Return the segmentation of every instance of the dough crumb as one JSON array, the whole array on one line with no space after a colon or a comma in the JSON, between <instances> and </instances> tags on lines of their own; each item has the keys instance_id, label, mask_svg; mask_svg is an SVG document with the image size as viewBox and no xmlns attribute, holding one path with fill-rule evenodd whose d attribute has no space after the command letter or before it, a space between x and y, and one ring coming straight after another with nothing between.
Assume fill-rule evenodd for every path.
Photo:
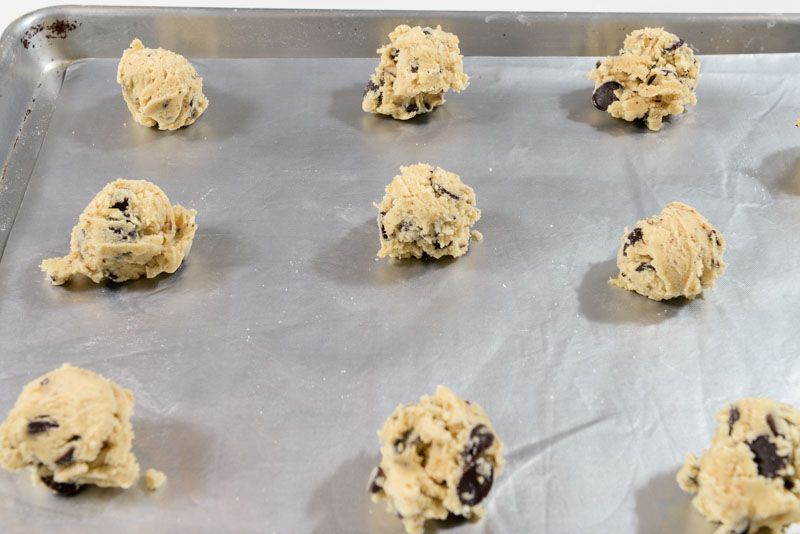
<instances>
[{"instance_id":1,"label":"dough crumb","mask_svg":"<svg viewBox=\"0 0 800 534\"><path fill-rule=\"evenodd\" d=\"M381 445L381 462L373 471L367 487L373 502L384 502L388 511L401 517L407 534L422 534L427 519L444 519L451 515L478 519L486 513L480 503L488 496L495 478L501 474L505 464L502 452L503 447L484 411L478 404L461 399L449 389L440 385L433 396L422 396L418 404L397 407L387 420L378 434Z\"/></svg>"},{"instance_id":2,"label":"dough crumb","mask_svg":"<svg viewBox=\"0 0 800 534\"><path fill-rule=\"evenodd\" d=\"M718 412L716 416L717 427L710 446L699 458L688 453L685 464L677 474L677 482L684 491L695 494L692 502L696 509L710 521L720 524L716 532L754 533L765 527L775 533L783 532L787 526L800 521L800 501L796 493L800 487L800 476L797 471L798 459L796 452L800 446L800 412L791 406L763 398L746 398L735 402Z\"/></svg>"},{"instance_id":3,"label":"dough crumb","mask_svg":"<svg viewBox=\"0 0 800 534\"><path fill-rule=\"evenodd\" d=\"M662 28L645 28L633 32L626 37L618 56L607 57L597 62L596 67L587 75L596 85L591 99L595 107L608 113L613 117L629 121L642 120L650 130L660 131L664 119L672 115L682 114L687 106L697 103L695 91L699 75L699 64L691 47L678 37Z\"/></svg>"},{"instance_id":4,"label":"dough crumb","mask_svg":"<svg viewBox=\"0 0 800 534\"><path fill-rule=\"evenodd\" d=\"M618 277L609 281L612 285L635 292L657 301L681 297L692 299L700 295L705 288L713 288L716 279L724 274L726 265L722 258L725 250L725 240L721 233L694 208L679 202L672 202L665 207L659 215L638 221L631 232L625 227L617 257L617 265L620 271Z\"/></svg>"},{"instance_id":5,"label":"dough crumb","mask_svg":"<svg viewBox=\"0 0 800 534\"><path fill-rule=\"evenodd\" d=\"M145 485L147 490L151 492L155 491L159 489L163 486L167 479L167 475L161 471L151 468L146 471L145 476Z\"/></svg>"},{"instance_id":6,"label":"dough crumb","mask_svg":"<svg viewBox=\"0 0 800 534\"><path fill-rule=\"evenodd\" d=\"M174 273L189 254L196 230L195 211L178 205L172 206L166 194L156 185L144 180L126 180L120 179L106 185L94 198L80 215L78 224L72 230L70 252L66 257L45 259L40 266L54 285L62 285L77 274L85 275L96 283L106 280L121 282L142 277L152 278L162 273Z\"/></svg>"},{"instance_id":7,"label":"dough crumb","mask_svg":"<svg viewBox=\"0 0 800 534\"><path fill-rule=\"evenodd\" d=\"M390 43L377 50L381 60L365 89L362 108L365 112L388 115L396 119L407 120L417 115L427 113L446 102L442 94L451 89L457 93L467 88L469 77L463 72L463 57L460 53L458 37L442 30L440 25L435 28L415 26L399 25L389 35Z\"/></svg>"},{"instance_id":8,"label":"dough crumb","mask_svg":"<svg viewBox=\"0 0 800 534\"><path fill-rule=\"evenodd\" d=\"M483 235L480 231L476 230L472 230L471 233L471 237L474 241L479 242L483 240Z\"/></svg>"},{"instance_id":9,"label":"dough crumb","mask_svg":"<svg viewBox=\"0 0 800 534\"><path fill-rule=\"evenodd\" d=\"M36 483L43 485L59 495L72 496L83 490L87 486L129 488L139 476L139 466L131 450L134 435L130 421L133 412L134 398L130 391L91 371L66 364L58 369L37 378L25 386L5 421L0 426L0 467L12 471L29 468Z\"/></svg>"},{"instance_id":10,"label":"dough crumb","mask_svg":"<svg viewBox=\"0 0 800 534\"><path fill-rule=\"evenodd\" d=\"M462 183L458 175L427 164L420 163L400 168L401 174L394 177L391 183L387 186L381 203L376 205L379 211L378 222L379 236L381 247L377 256L397 259L430 257L438 259L444 256L460 257L468 251L471 234L471 227L480 217L480 211L476 206L475 192L472 188Z\"/></svg>"},{"instance_id":11,"label":"dough crumb","mask_svg":"<svg viewBox=\"0 0 800 534\"><path fill-rule=\"evenodd\" d=\"M161 48L154 49L146 48L139 39L134 39L129 48L124 51L117 70L117 83L122 86L123 97L136 122L148 127L157 126L159 130L175 130L194 123L208 107L208 100L202 91L203 81L189 61L183 56Z\"/></svg>"}]
</instances>

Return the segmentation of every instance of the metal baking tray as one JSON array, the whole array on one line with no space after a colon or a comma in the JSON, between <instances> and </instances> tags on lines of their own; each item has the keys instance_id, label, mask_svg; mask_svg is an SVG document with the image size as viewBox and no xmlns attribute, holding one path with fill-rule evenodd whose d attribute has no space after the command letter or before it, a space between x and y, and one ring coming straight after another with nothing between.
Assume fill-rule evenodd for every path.
<instances>
[{"instance_id":1,"label":"metal baking tray","mask_svg":"<svg viewBox=\"0 0 800 534\"><path fill-rule=\"evenodd\" d=\"M0 42L0 252L0 411L7 412L24 383L66 361L93 369L133 390L136 396L135 451L143 468L158 467L171 477L162 492L92 490L74 499L59 499L31 486L26 475L0 473L0 531L21 532L401 532L401 522L368 500L364 486L378 458L377 430L396 404L413 402L440 382L484 406L507 448L508 468L490 494L487 516L478 523L448 525L446 532L712 532L673 481L687 451L699 452L709 443L715 411L740 396L760 395L800 405L797 320L800 300L800 133L792 124L800 112L800 17L776 15L671 15L357 12L58 7L32 13L9 26ZM67 253L70 228L96 191L115 177L146 178L162 186L173 202L197 209L199 227L190 258L177 274L119 285L51 287L37 266L42 258ZM715 288L693 302L659 303L608 286L622 229L673 200L688 201L728 237L728 271ZM646 25L665 26L698 48L702 63L698 106L653 134L592 109L587 72L597 57L615 52L626 33ZM377 262L378 236L373 205L400 165L426 161L457 173L476 190L485 240L456 261ZM360 109L361 91L378 60L375 51L395 24L438 24L460 36L471 86L432 114L407 123L365 114ZM116 60L134 37L186 54L202 74L211 107L195 125L177 132L159 132L135 125L115 83Z\"/></svg>"}]
</instances>

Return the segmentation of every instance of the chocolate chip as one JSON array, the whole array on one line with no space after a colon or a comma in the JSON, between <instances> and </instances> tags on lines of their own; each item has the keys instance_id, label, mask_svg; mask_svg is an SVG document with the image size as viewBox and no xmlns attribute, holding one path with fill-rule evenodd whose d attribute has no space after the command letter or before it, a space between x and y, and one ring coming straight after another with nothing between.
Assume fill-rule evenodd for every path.
<instances>
[{"instance_id":1,"label":"chocolate chip","mask_svg":"<svg viewBox=\"0 0 800 534\"><path fill-rule=\"evenodd\" d=\"M424 28L423 31L424 34L427 35L432 35L430 28Z\"/></svg>"},{"instance_id":2,"label":"chocolate chip","mask_svg":"<svg viewBox=\"0 0 800 534\"><path fill-rule=\"evenodd\" d=\"M58 423L48 415L41 415L43 416L38 416L27 424L27 433L33 435L46 432L50 429L59 427Z\"/></svg>"},{"instance_id":3,"label":"chocolate chip","mask_svg":"<svg viewBox=\"0 0 800 534\"><path fill-rule=\"evenodd\" d=\"M418 71L418 66L416 65L412 65L410 68L411 73L417 73Z\"/></svg>"},{"instance_id":4,"label":"chocolate chip","mask_svg":"<svg viewBox=\"0 0 800 534\"><path fill-rule=\"evenodd\" d=\"M482 424L479 424L474 427L470 433L469 447L465 451L465 455L469 458L475 458L491 447L495 440L495 436L488 427Z\"/></svg>"},{"instance_id":5,"label":"chocolate chip","mask_svg":"<svg viewBox=\"0 0 800 534\"><path fill-rule=\"evenodd\" d=\"M117 209L123 212L127 210L129 205L128 203L128 199L126 198L119 202L117 202L111 206L111 209Z\"/></svg>"},{"instance_id":6,"label":"chocolate chip","mask_svg":"<svg viewBox=\"0 0 800 534\"><path fill-rule=\"evenodd\" d=\"M381 221L380 226L380 230L381 236L383 240L388 240L389 238L384 225Z\"/></svg>"},{"instance_id":7,"label":"chocolate chip","mask_svg":"<svg viewBox=\"0 0 800 534\"><path fill-rule=\"evenodd\" d=\"M595 89L592 96L592 103L598 110L606 111L609 106L619 98L613 92L623 87L620 83L614 81L610 81L604 83Z\"/></svg>"},{"instance_id":8,"label":"chocolate chip","mask_svg":"<svg viewBox=\"0 0 800 534\"><path fill-rule=\"evenodd\" d=\"M729 436L732 434L733 426L740 418L740 413L738 409L733 405L730 409L728 424L729 424Z\"/></svg>"},{"instance_id":9,"label":"chocolate chip","mask_svg":"<svg viewBox=\"0 0 800 534\"><path fill-rule=\"evenodd\" d=\"M404 231L408 231L413 229L417 226L412 221L405 219L401 221L399 230L402 232Z\"/></svg>"},{"instance_id":10,"label":"chocolate chip","mask_svg":"<svg viewBox=\"0 0 800 534\"><path fill-rule=\"evenodd\" d=\"M628 234L627 239L629 245L633 245L639 241L643 240L643 233L641 228L636 227Z\"/></svg>"},{"instance_id":11,"label":"chocolate chip","mask_svg":"<svg viewBox=\"0 0 800 534\"><path fill-rule=\"evenodd\" d=\"M45 386L45 385L49 384L50 381L49 378L44 378L40 383L41 386Z\"/></svg>"},{"instance_id":12,"label":"chocolate chip","mask_svg":"<svg viewBox=\"0 0 800 534\"><path fill-rule=\"evenodd\" d=\"M73 442L78 440L82 438L78 435L74 435L66 442Z\"/></svg>"},{"instance_id":13,"label":"chocolate chip","mask_svg":"<svg viewBox=\"0 0 800 534\"><path fill-rule=\"evenodd\" d=\"M440 185L441 184L432 183L432 186L437 197L441 196L443 194L455 200L459 200L460 197L449 191Z\"/></svg>"},{"instance_id":14,"label":"chocolate chip","mask_svg":"<svg viewBox=\"0 0 800 534\"><path fill-rule=\"evenodd\" d=\"M118 280L119 276L114 273L110 271L106 271L105 273L104 271L104 277L112 281L114 281Z\"/></svg>"},{"instance_id":15,"label":"chocolate chip","mask_svg":"<svg viewBox=\"0 0 800 534\"><path fill-rule=\"evenodd\" d=\"M654 271L656 270L655 268L652 264L648 263L641 263L635 270L638 272L642 272L646 270L650 270Z\"/></svg>"},{"instance_id":16,"label":"chocolate chip","mask_svg":"<svg viewBox=\"0 0 800 534\"><path fill-rule=\"evenodd\" d=\"M382 490L382 484L385 479L385 474L381 467L377 466L372 474L368 488L369 493L377 493Z\"/></svg>"},{"instance_id":17,"label":"chocolate chip","mask_svg":"<svg viewBox=\"0 0 800 534\"><path fill-rule=\"evenodd\" d=\"M599 68L601 65L601 61L597 60L599 61L596 61L595 68Z\"/></svg>"},{"instance_id":18,"label":"chocolate chip","mask_svg":"<svg viewBox=\"0 0 800 534\"><path fill-rule=\"evenodd\" d=\"M395 451L399 454L403 452L407 448L409 440L411 436L412 432L411 430L407 430L401 437L395 440L393 444Z\"/></svg>"},{"instance_id":19,"label":"chocolate chip","mask_svg":"<svg viewBox=\"0 0 800 534\"><path fill-rule=\"evenodd\" d=\"M419 108L418 108L417 104L412 102L412 103L407 104L405 108L406 112L410 113L414 113L418 111Z\"/></svg>"},{"instance_id":20,"label":"chocolate chip","mask_svg":"<svg viewBox=\"0 0 800 534\"><path fill-rule=\"evenodd\" d=\"M390 52L390 56L394 59L396 58L399 53L399 50L396 48L392 48Z\"/></svg>"},{"instance_id":21,"label":"chocolate chip","mask_svg":"<svg viewBox=\"0 0 800 534\"><path fill-rule=\"evenodd\" d=\"M793 489L795 484L794 484L793 480L789 477L784 477L784 488L788 490L792 490Z\"/></svg>"},{"instance_id":22,"label":"chocolate chip","mask_svg":"<svg viewBox=\"0 0 800 534\"><path fill-rule=\"evenodd\" d=\"M650 76L647 81L647 85L651 85L656 78L656 75L654 74Z\"/></svg>"},{"instance_id":23,"label":"chocolate chip","mask_svg":"<svg viewBox=\"0 0 800 534\"><path fill-rule=\"evenodd\" d=\"M768 414L766 417L766 421L770 429L775 436L783 436L778 431L776 426L775 421L772 415Z\"/></svg>"},{"instance_id":24,"label":"chocolate chip","mask_svg":"<svg viewBox=\"0 0 800 534\"><path fill-rule=\"evenodd\" d=\"M678 41L677 41L670 46L665 49L666 52L672 52L676 50L681 46L685 44L684 40L679 38Z\"/></svg>"},{"instance_id":25,"label":"chocolate chip","mask_svg":"<svg viewBox=\"0 0 800 534\"><path fill-rule=\"evenodd\" d=\"M628 234L627 238L627 242L623 245L623 255L627 257L627 248L637 242L642 240L643 238L642 230L639 228L634 228L634 230Z\"/></svg>"},{"instance_id":26,"label":"chocolate chip","mask_svg":"<svg viewBox=\"0 0 800 534\"><path fill-rule=\"evenodd\" d=\"M457 486L457 494L460 500L464 505L473 506L479 504L488 494L491 489L493 481L493 471L491 463L482 458L478 458L475 462L467 465Z\"/></svg>"},{"instance_id":27,"label":"chocolate chip","mask_svg":"<svg viewBox=\"0 0 800 534\"><path fill-rule=\"evenodd\" d=\"M56 460L54 461L58 465L70 465L73 461L73 457L75 449L74 447L69 449L66 453Z\"/></svg>"},{"instance_id":28,"label":"chocolate chip","mask_svg":"<svg viewBox=\"0 0 800 534\"><path fill-rule=\"evenodd\" d=\"M363 94L366 95L368 92L373 91L379 91L380 87L371 80L370 79L364 90Z\"/></svg>"},{"instance_id":29,"label":"chocolate chip","mask_svg":"<svg viewBox=\"0 0 800 534\"><path fill-rule=\"evenodd\" d=\"M40 478L43 483L50 488L55 491L58 495L67 497L76 495L82 491L86 486L76 484L56 482L51 474L46 476L41 476Z\"/></svg>"},{"instance_id":30,"label":"chocolate chip","mask_svg":"<svg viewBox=\"0 0 800 534\"><path fill-rule=\"evenodd\" d=\"M754 460L758 470L759 475L769 478L776 478L779 471L785 467L788 458L777 455L777 446L769 440L768 436L764 435L760 435L748 444L754 455Z\"/></svg>"}]
</instances>

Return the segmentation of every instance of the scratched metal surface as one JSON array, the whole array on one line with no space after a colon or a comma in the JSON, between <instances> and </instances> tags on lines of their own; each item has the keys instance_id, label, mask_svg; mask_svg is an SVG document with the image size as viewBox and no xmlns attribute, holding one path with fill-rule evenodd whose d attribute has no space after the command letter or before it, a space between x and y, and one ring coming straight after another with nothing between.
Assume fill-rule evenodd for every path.
<instances>
[{"instance_id":1,"label":"scratched metal surface","mask_svg":"<svg viewBox=\"0 0 800 534\"><path fill-rule=\"evenodd\" d=\"M487 517L476 524L449 526L446 532L711 532L673 480L686 452L700 452L710 439L713 413L730 399L760 394L800 405L797 378L800 236L800 144L793 124L800 100L799 57L793 54L703 56L698 106L654 134L611 119L590 105L591 84L585 78L594 57L467 57L471 87L429 116L405 124L361 113L359 95L377 58L194 58L212 104L194 126L171 134L145 129L132 122L114 81L116 59L81 59L62 64L66 74L42 70L44 105L33 113L39 140L0 262L0 411L7 412L24 383L66 361L90 368L133 390L137 399L134 448L143 468L158 467L171 476L163 492L91 490L74 499L58 499L30 485L27 475L0 472L0 524L5 532L56 530L60 532L167 530L171 532L401 532L400 523L365 496L366 478L379 456L375 432L398 402L412 402L441 382L484 407L507 446L508 468L489 496ZM66 253L70 227L95 192L115 177L146 178L160 185L174 202L198 209L199 228L191 255L178 274L117 286L50 286L36 266L45 257ZM607 286L621 230L675 199L697 206L728 238L728 271L716 288L694 302L659 303ZM373 205L399 165L427 161L457 173L476 190L485 240L457 261L395 263L375 260L378 238ZM29 124L24 142L34 143L36 132Z\"/></svg>"}]
</instances>

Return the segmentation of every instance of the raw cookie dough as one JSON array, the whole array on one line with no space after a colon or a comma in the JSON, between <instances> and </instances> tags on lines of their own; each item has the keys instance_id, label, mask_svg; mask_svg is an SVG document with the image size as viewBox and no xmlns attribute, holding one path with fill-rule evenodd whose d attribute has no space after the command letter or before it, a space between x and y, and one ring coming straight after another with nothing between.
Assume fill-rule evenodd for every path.
<instances>
[{"instance_id":1,"label":"raw cookie dough","mask_svg":"<svg viewBox=\"0 0 800 534\"><path fill-rule=\"evenodd\" d=\"M620 274L609 282L621 288L631 290L657 301L679 297L694 298L702 293L703 289L713 287L715 279L724 273L726 266L722 258L725 248L725 239L695 208L679 202L671 202L656 216L638 221L632 232L625 228L617 258Z\"/></svg>"},{"instance_id":2,"label":"raw cookie dough","mask_svg":"<svg viewBox=\"0 0 800 534\"><path fill-rule=\"evenodd\" d=\"M0 427L0 467L13 471L29 467L35 482L41 482L55 492L67 496L76 494L89 484L105 487L129 488L138 477L139 467L131 449L134 436L130 421L133 412L134 398L130 391L91 371L65 364L61 367L38 378L26 385L4 423Z\"/></svg>"},{"instance_id":3,"label":"raw cookie dough","mask_svg":"<svg viewBox=\"0 0 800 534\"><path fill-rule=\"evenodd\" d=\"M145 486L148 491L155 491L159 489L163 486L167 479L166 474L158 470L150 468L145 473Z\"/></svg>"},{"instance_id":4,"label":"raw cookie dough","mask_svg":"<svg viewBox=\"0 0 800 534\"><path fill-rule=\"evenodd\" d=\"M106 185L94 198L79 217L79 223L72 229L70 254L64 257L44 260L39 267L49 275L54 286L63 284L76 274L83 274L97 283L104 279L120 282L141 277L153 278L163 272L174 273L189 253L196 229L195 219L196 211L177 205L173 206L160 188L148 181L119 179Z\"/></svg>"},{"instance_id":5,"label":"raw cookie dough","mask_svg":"<svg viewBox=\"0 0 800 534\"><path fill-rule=\"evenodd\" d=\"M439 25L436 29L399 25L389 36L391 42L377 50L382 59L365 88L362 109L366 112L389 115L396 119L407 120L419 114L424 114L445 103L443 93L450 89L460 92L468 86L468 77L463 71L463 57L460 53L458 38L453 34L443 31Z\"/></svg>"},{"instance_id":6,"label":"raw cookie dough","mask_svg":"<svg viewBox=\"0 0 800 534\"><path fill-rule=\"evenodd\" d=\"M161 48L155 49L145 48L140 39L134 39L129 49L125 50L118 66L117 81L122 87L123 96L131 113L137 122L147 127L158 126L158 130L175 130L193 123L204 112L208 105L208 100L202 92L203 81L189 61L181 55Z\"/></svg>"},{"instance_id":7,"label":"raw cookie dough","mask_svg":"<svg viewBox=\"0 0 800 534\"><path fill-rule=\"evenodd\" d=\"M437 259L447 255L457 257L467 252L472 235L470 228L480 217L480 210L475 207L476 202L474 190L461 182L459 176L428 164L419 163L411 166L400 167L401 174L396 176L387 187L381 203L376 205L379 210L378 222L381 247L377 256L399 259L414 257L421 258L426 255Z\"/></svg>"},{"instance_id":8,"label":"raw cookie dough","mask_svg":"<svg viewBox=\"0 0 800 534\"><path fill-rule=\"evenodd\" d=\"M800 479L798 475L800 460L797 450L800 445L800 413L791 406L762 398L748 398L737 401L716 414L717 428L709 448L699 459L690 453L676 478L682 490L696 494L692 504L709 520L721 524L715 534L755 534L761 527L769 527L773 533L783 532L785 527L794 522L800 522Z\"/></svg>"},{"instance_id":9,"label":"raw cookie dough","mask_svg":"<svg viewBox=\"0 0 800 534\"><path fill-rule=\"evenodd\" d=\"M596 85L591 101L597 108L625 121L643 120L650 130L660 130L665 117L683 113L687 105L695 105L697 101L695 91L699 73L699 63L690 47L683 40L661 28L645 28L633 32L627 36L618 56L607 57L597 63L596 68L587 75Z\"/></svg>"},{"instance_id":10,"label":"raw cookie dough","mask_svg":"<svg viewBox=\"0 0 800 534\"><path fill-rule=\"evenodd\" d=\"M387 509L402 518L407 534L421 534L426 519L444 519L450 514L466 517L481 517L485 512L479 504L488 495L494 479L502 472L505 462L502 453L502 445L486 415L479 405L462 400L446 387L439 385L434 396L422 395L419 404L397 407L379 432L382 459L370 478L369 487L373 502L385 501Z\"/></svg>"}]
</instances>

